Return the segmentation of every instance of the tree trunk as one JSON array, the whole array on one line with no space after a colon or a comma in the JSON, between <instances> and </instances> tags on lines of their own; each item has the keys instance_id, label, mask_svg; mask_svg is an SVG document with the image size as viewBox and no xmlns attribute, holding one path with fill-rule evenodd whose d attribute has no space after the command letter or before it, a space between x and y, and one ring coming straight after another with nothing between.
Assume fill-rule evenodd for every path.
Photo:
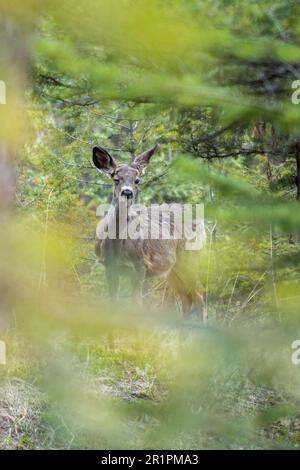
<instances>
[{"instance_id":1,"label":"tree trunk","mask_svg":"<svg viewBox=\"0 0 300 470\"><path fill-rule=\"evenodd\" d=\"M3 256L2 249L13 267L14 263L15 252L10 247L10 234L13 230L10 215L15 204L16 190L16 171L15 167L17 155L24 145L24 128L25 114L23 110L25 91L26 74L28 62L26 35L22 26L14 23L11 18L1 15L0 22L0 69L1 73L0 80L4 80L6 92L6 98L0 106L0 223L0 257ZM13 295L8 286L13 286L15 281L13 271L8 272L0 266L0 338L9 326L12 309Z\"/></svg>"},{"instance_id":2,"label":"tree trunk","mask_svg":"<svg viewBox=\"0 0 300 470\"><path fill-rule=\"evenodd\" d=\"M0 69L2 74L0 78L5 83L6 97L5 103L0 104L1 111L0 118L0 218L3 219L3 214L7 214L14 205L15 201L16 177L15 164L17 153L24 143L24 111L22 114L22 108L24 101L25 92L26 74L28 67L28 57L26 33L22 27L6 16L0 17L0 40L1 44L0 55Z\"/></svg>"}]
</instances>

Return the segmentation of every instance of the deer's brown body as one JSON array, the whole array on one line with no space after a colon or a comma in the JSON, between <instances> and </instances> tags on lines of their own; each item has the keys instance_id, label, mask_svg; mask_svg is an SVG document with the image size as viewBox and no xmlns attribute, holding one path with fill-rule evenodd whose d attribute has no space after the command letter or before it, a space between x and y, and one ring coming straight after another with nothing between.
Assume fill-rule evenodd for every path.
<instances>
[{"instance_id":1,"label":"deer's brown body","mask_svg":"<svg viewBox=\"0 0 300 470\"><path fill-rule=\"evenodd\" d=\"M191 260L195 261L195 255L184 251L183 241L174 237L170 239L152 239L149 232L150 223L153 223L153 212L146 208L142 211L136 211L134 203L137 197L139 180L151 158L159 146L155 146L135 159L133 163L126 165L118 165L105 149L98 147L93 148L93 162L99 170L110 175L114 183L114 192L112 202L108 212L99 224L97 231L98 240L96 246L96 253L98 257L105 265L108 284L111 300L117 299L119 287L119 276L125 271L131 276L133 295L136 302L141 302L143 285L148 278L155 276L165 277L168 284L181 300L183 314L188 314L194 304L199 314L203 317L203 298L198 279L198 263L191 263ZM139 225L141 235L137 239L123 238L122 233L123 228L120 223L116 223L116 239L102 237L113 220L119 220L119 212L126 213L126 224L134 223ZM158 231L163 223L158 219Z\"/></svg>"}]
</instances>

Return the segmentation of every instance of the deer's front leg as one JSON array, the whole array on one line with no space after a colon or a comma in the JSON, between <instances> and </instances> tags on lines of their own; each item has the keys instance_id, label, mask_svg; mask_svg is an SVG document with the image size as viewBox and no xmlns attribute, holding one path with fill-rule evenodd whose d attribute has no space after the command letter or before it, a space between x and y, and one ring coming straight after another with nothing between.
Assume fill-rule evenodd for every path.
<instances>
[{"instance_id":1,"label":"deer's front leg","mask_svg":"<svg viewBox=\"0 0 300 470\"><path fill-rule=\"evenodd\" d=\"M131 278L132 288L132 299L134 303L140 306L144 305L143 304L143 287L145 279L146 273L146 271L143 265L136 265L133 270Z\"/></svg>"},{"instance_id":2,"label":"deer's front leg","mask_svg":"<svg viewBox=\"0 0 300 470\"><path fill-rule=\"evenodd\" d=\"M117 267L115 263L110 263L106 265L106 277L108 286L109 294L111 300L114 301L118 300L119 290L119 275Z\"/></svg>"}]
</instances>

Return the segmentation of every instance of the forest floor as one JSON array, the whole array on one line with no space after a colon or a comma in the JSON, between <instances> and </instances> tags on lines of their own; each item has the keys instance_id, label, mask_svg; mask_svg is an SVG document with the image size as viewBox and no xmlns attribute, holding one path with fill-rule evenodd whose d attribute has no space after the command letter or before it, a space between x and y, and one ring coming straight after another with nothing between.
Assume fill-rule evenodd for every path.
<instances>
[{"instance_id":1,"label":"forest floor","mask_svg":"<svg viewBox=\"0 0 300 470\"><path fill-rule=\"evenodd\" d=\"M2 377L2 385L0 391L0 449L9 449L111 448L111 444L106 440L105 432L84 432L79 428L70 425L60 405L50 400L45 390L41 392L39 366L33 362L25 355L21 360L18 353L18 360L9 365L8 369ZM132 344L127 345L121 341L112 345L108 343L100 345L89 343L80 345L77 350L78 365L81 377L95 393L112 398L117 402L131 404L163 403L168 401L169 391L173 378L163 359L150 352L146 347L144 351ZM180 433L172 442L172 448L220 448L243 449L297 448L300 444L300 413L295 412L290 416L285 416L266 424L256 424L254 437L244 445L239 438L223 439L222 431L218 434L202 431L184 436ZM287 403L288 399L270 388L260 386L234 375L224 388L221 397L217 392L215 413L225 413L226 419L237 420L245 416L255 416L266 409ZM151 443L145 444L141 436L158 425L157 419L147 412L147 407L134 419L129 419L124 425L125 432L130 435L130 440L124 441L124 447L137 448L151 448ZM297 409L297 403L289 404ZM171 343L175 338L168 338ZM20 345L15 346L20 351Z\"/></svg>"}]
</instances>

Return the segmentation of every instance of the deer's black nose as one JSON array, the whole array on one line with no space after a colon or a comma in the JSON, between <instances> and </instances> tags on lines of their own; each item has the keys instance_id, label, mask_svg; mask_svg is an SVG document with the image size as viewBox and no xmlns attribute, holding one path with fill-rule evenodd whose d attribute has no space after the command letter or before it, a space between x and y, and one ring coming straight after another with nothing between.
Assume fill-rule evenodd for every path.
<instances>
[{"instance_id":1,"label":"deer's black nose","mask_svg":"<svg viewBox=\"0 0 300 470\"><path fill-rule=\"evenodd\" d=\"M128 199L133 197L133 191L129 189L125 189L121 192L121 196L124 196L128 198Z\"/></svg>"}]
</instances>

